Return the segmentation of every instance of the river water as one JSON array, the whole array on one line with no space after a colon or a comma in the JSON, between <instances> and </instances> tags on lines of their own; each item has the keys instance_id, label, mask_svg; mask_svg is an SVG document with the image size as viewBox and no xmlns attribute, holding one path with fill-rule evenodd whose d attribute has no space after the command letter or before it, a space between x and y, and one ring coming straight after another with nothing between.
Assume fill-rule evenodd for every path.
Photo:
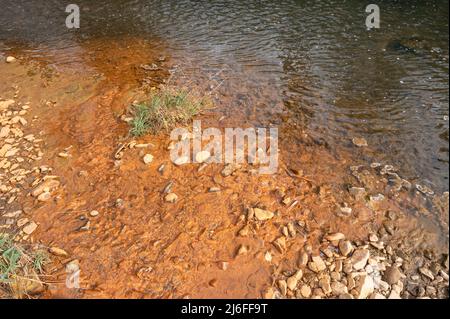
<instances>
[{"instance_id":1,"label":"river water","mask_svg":"<svg viewBox=\"0 0 450 319\"><path fill-rule=\"evenodd\" d=\"M423 183L437 190L447 190L449 173L449 107L449 62L448 1L377 1L381 14L380 29L366 30L365 2L361 1L166 1L97 1L77 0L81 13L81 29L71 31L65 27L65 1L0 0L0 51L19 50L32 58L49 60L56 67L81 63L97 49L107 53L109 45L126 45L122 38L133 37L167 53L173 62L173 75L182 83L195 83L223 98L217 112L223 115L236 115L255 124L272 122L275 114L288 114L284 121L295 122L298 127L333 147L352 148L351 139L355 136L367 138L370 158L400 167L405 178ZM98 39L97 46L86 45Z\"/></svg>"}]
</instances>

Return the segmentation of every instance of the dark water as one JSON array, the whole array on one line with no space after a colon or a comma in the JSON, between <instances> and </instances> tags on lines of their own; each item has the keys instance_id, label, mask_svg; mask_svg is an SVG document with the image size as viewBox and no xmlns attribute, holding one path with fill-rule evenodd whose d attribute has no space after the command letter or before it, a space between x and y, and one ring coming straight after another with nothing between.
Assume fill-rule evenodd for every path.
<instances>
[{"instance_id":1,"label":"dark water","mask_svg":"<svg viewBox=\"0 0 450 319\"><path fill-rule=\"evenodd\" d=\"M100 37L114 41L123 36L133 36L154 41L155 45L162 43L176 62L175 74L205 84L228 101L221 106L224 114L239 113L256 123L270 118L271 114L289 109L294 120L312 134L327 141L331 145L351 147L349 142L354 135L367 138L376 159L402 168L405 177L423 182L436 189L447 190L449 173L449 103L448 63L449 41L448 1L377 1L381 12L381 29L368 31L365 26L365 1L105 1L74 1L81 7L81 27L78 31L65 29L65 1L34 1L0 0L0 49L6 50L19 44L27 46L29 55L40 56L62 53L67 59L58 59L59 63L73 63L85 52L82 43Z\"/></svg>"}]
</instances>

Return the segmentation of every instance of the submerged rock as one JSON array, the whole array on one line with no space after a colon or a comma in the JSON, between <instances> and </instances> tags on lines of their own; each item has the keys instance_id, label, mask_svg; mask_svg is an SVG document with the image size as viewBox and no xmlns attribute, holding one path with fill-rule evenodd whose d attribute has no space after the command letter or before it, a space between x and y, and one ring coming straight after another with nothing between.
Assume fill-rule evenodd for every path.
<instances>
[{"instance_id":1,"label":"submerged rock","mask_svg":"<svg viewBox=\"0 0 450 319\"><path fill-rule=\"evenodd\" d=\"M404 52L405 53L413 53L417 54L426 51L431 50L431 46L428 41L417 36L407 37L393 40L388 43L386 47L387 50Z\"/></svg>"},{"instance_id":2,"label":"submerged rock","mask_svg":"<svg viewBox=\"0 0 450 319\"><path fill-rule=\"evenodd\" d=\"M32 195L33 197L37 197L43 193L46 192L50 192L55 189L59 187L60 183L58 180L52 179L47 179L38 186L32 191Z\"/></svg>"},{"instance_id":3,"label":"submerged rock","mask_svg":"<svg viewBox=\"0 0 450 319\"><path fill-rule=\"evenodd\" d=\"M358 137L354 137L352 140L353 144L357 146L358 147L367 147L368 145L367 141L366 140L366 139Z\"/></svg>"},{"instance_id":4,"label":"submerged rock","mask_svg":"<svg viewBox=\"0 0 450 319\"><path fill-rule=\"evenodd\" d=\"M16 62L17 59L16 58L12 56L8 56L6 59L7 64L8 63L12 63Z\"/></svg>"}]
</instances>

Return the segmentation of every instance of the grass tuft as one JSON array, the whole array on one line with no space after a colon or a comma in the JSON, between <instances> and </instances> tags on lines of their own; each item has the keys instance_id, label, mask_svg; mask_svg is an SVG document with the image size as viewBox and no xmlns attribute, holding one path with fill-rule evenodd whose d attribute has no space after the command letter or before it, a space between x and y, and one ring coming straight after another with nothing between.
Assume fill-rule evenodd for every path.
<instances>
[{"instance_id":1,"label":"grass tuft","mask_svg":"<svg viewBox=\"0 0 450 319\"><path fill-rule=\"evenodd\" d=\"M166 131L173 128L177 125L185 125L207 105L205 99L199 99L193 96L187 90L178 90L166 88L152 94L148 102L135 105L132 110L134 116L131 122L130 134L134 136L141 136L147 133L155 134L161 131Z\"/></svg>"},{"instance_id":2,"label":"grass tuft","mask_svg":"<svg viewBox=\"0 0 450 319\"><path fill-rule=\"evenodd\" d=\"M0 295L12 296L17 298L25 296L37 287L42 285L37 274L43 274L45 265L50 262L47 252L43 250L39 250L33 251L24 247L19 244L14 242L11 237L5 234L0 234Z\"/></svg>"}]
</instances>

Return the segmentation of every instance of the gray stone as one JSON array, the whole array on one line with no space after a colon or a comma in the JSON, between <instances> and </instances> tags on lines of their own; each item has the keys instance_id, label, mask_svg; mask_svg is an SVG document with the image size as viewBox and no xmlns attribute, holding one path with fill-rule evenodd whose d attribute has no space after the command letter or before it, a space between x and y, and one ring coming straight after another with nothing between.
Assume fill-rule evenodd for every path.
<instances>
[{"instance_id":1,"label":"gray stone","mask_svg":"<svg viewBox=\"0 0 450 319\"><path fill-rule=\"evenodd\" d=\"M387 283L391 285L395 284L401 279L402 275L399 269L395 266L390 266L392 267L387 267L383 275L383 280L387 282Z\"/></svg>"}]
</instances>

